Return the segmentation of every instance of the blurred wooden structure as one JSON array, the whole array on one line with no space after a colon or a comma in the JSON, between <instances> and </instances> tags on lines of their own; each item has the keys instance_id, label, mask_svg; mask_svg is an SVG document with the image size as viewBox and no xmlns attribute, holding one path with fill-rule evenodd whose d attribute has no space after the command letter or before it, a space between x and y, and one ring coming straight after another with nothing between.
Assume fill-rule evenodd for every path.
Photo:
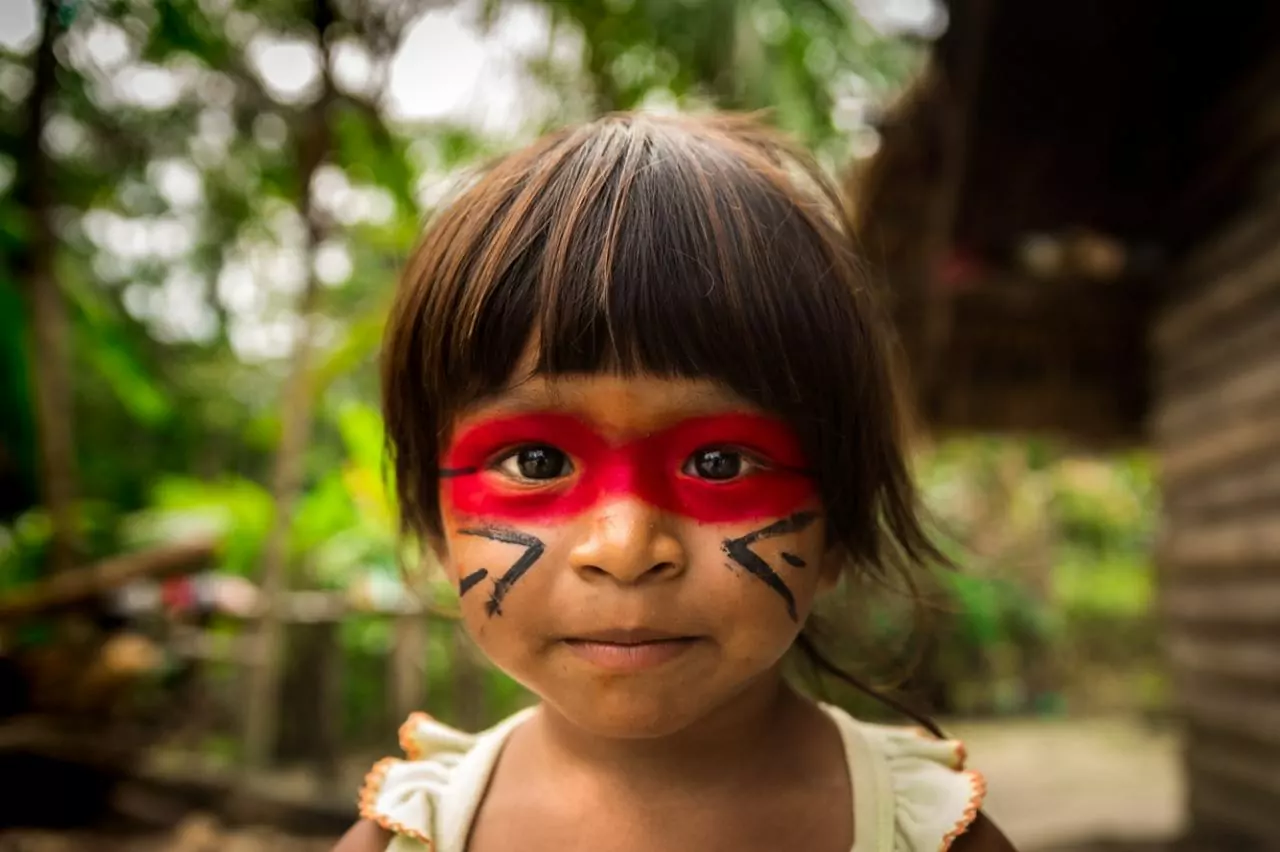
<instances>
[{"instance_id":1,"label":"blurred wooden structure","mask_svg":"<svg viewBox=\"0 0 1280 852\"><path fill-rule=\"evenodd\" d=\"M233 606L216 604L190 587L215 557L214 543L196 540L127 554L59 574L0 597L0 761L0 775L21 771L29 782L0 803L0 825L89 825L124 806L146 821L171 822L192 808L215 812L232 821L264 823L303 833L341 833L355 816L354 793L372 760L394 749L397 726L424 703L429 681L424 665L429 633L441 644L457 643L455 618L406 593L296 591L279 594L273 615L282 626L284 690L269 711L278 721L265 765L249 767L243 761L245 675L258 661L255 625L264 617L268 598L242 580ZM483 680L467 655L458 655L450 697L458 723L478 727L484 717ZM357 654L339 630L362 623L386 633L388 647ZM357 676L383 692L354 724L345 679ZM33 645L15 640L28 627L47 637ZM39 810L48 802L63 803L58 813ZM224 575L203 574L204 579L230 580ZM51 786L67 793L51 797Z\"/></svg>"},{"instance_id":2,"label":"blurred wooden structure","mask_svg":"<svg viewBox=\"0 0 1280 852\"><path fill-rule=\"evenodd\" d=\"M1215 7L1140 0L1048 4L998 0L951 0L950 25L919 84L880 119L881 150L849 175L863 246L888 281L923 419L936 431L977 430L1055 433L1091 447L1153 444L1163 469L1164 521L1157 557L1168 650L1180 706L1187 722L1191 834L1199 849L1270 849L1280 835L1280 369L1280 4L1255 0Z\"/></svg>"},{"instance_id":3,"label":"blurred wooden structure","mask_svg":"<svg viewBox=\"0 0 1280 852\"><path fill-rule=\"evenodd\" d=\"M66 570L0 596L0 777L23 779L21 784L11 786L0 805L0 828L19 822L89 821L99 814L117 769L133 762L152 739L148 726L133 718L132 696L137 685L157 673L163 664L163 651L148 636L128 628L104 609L101 602L117 588L143 578L160 579L199 570L211 560L215 549L212 541L190 541L128 553L95 564Z\"/></svg>"}]
</instances>

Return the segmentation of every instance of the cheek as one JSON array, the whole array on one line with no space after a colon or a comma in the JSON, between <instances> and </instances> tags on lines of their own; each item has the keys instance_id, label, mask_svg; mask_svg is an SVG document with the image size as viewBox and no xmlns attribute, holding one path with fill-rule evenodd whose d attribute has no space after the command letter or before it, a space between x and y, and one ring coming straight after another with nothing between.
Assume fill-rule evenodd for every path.
<instances>
[{"instance_id":1,"label":"cheek","mask_svg":"<svg viewBox=\"0 0 1280 852\"><path fill-rule=\"evenodd\" d=\"M447 574L457 596L457 605L463 626L482 653L502 667L532 615L525 593L531 591L537 594L538 573L535 569L522 578L519 591L510 599L499 599L497 606L502 614L494 615L495 598L500 582L522 553L522 549L484 539L452 532L449 536L450 558Z\"/></svg>"},{"instance_id":2,"label":"cheek","mask_svg":"<svg viewBox=\"0 0 1280 852\"><path fill-rule=\"evenodd\" d=\"M538 600L547 593L546 584L554 581L554 572L548 569L548 564L564 562L558 549L571 533L568 529L487 523L466 519L461 524L450 521L445 531L450 556L445 570L460 597L464 618L508 618L512 603L507 597L519 586L518 597L524 602L516 605L516 615L522 622L529 619L528 600Z\"/></svg>"},{"instance_id":3,"label":"cheek","mask_svg":"<svg viewBox=\"0 0 1280 852\"><path fill-rule=\"evenodd\" d=\"M554 488L522 489L499 483L493 474L482 473L462 477L446 482L442 489L445 502L458 512L472 516L499 519L512 523L544 522L570 518L579 514L595 502L598 495L591 482L579 477L569 486Z\"/></svg>"},{"instance_id":4,"label":"cheek","mask_svg":"<svg viewBox=\"0 0 1280 852\"><path fill-rule=\"evenodd\" d=\"M809 612L823 577L823 523L817 511L803 511L761 524L703 525L691 523L685 527L686 539L698 542L693 556L692 580L702 590L698 595L727 632L771 645L777 640L788 643Z\"/></svg>"},{"instance_id":5,"label":"cheek","mask_svg":"<svg viewBox=\"0 0 1280 852\"><path fill-rule=\"evenodd\" d=\"M483 599L496 578L502 574L506 566L513 558L501 544L476 536L463 534L459 530L468 528L466 523L456 523L450 518L446 524L444 541L447 547L447 557L444 563L445 572L454 588L461 596L465 613L468 601L477 597Z\"/></svg>"},{"instance_id":6,"label":"cheek","mask_svg":"<svg viewBox=\"0 0 1280 852\"><path fill-rule=\"evenodd\" d=\"M788 541L780 541L778 545L778 560L781 568L787 572L787 576L795 580L798 594L803 591L810 599L828 587L831 572L825 540L825 526L820 519L813 527L793 537Z\"/></svg>"},{"instance_id":7,"label":"cheek","mask_svg":"<svg viewBox=\"0 0 1280 852\"><path fill-rule=\"evenodd\" d=\"M704 523L738 523L755 519L778 518L813 501L817 494L807 477L782 471L762 471L738 481L719 483L682 475L672 478L666 500L669 509L691 519Z\"/></svg>"}]
</instances>

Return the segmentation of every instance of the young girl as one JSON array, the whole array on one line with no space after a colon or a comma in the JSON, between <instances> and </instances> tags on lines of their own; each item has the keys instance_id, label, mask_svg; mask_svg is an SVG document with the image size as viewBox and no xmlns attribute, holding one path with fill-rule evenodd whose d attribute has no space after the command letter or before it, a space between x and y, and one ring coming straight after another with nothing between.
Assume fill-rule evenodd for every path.
<instances>
[{"instance_id":1,"label":"young girl","mask_svg":"<svg viewBox=\"0 0 1280 852\"><path fill-rule=\"evenodd\" d=\"M456 585L466 628L491 660L542 700L476 737L415 714L400 731L406 758L379 762L361 791L361 820L337 846L342 851L513 852L755 852L926 852L1012 848L981 813L983 777L964 768L963 746L918 731L866 724L797 693L781 677L782 659L793 646L815 650L803 628L817 597L849 572L918 566L938 556L920 527L896 409L883 320L872 303L837 196L815 167L764 128L739 117L700 119L621 115L553 134L494 165L437 219L409 266L388 326L384 366L384 407L405 529L432 548Z\"/></svg>"}]
</instances>

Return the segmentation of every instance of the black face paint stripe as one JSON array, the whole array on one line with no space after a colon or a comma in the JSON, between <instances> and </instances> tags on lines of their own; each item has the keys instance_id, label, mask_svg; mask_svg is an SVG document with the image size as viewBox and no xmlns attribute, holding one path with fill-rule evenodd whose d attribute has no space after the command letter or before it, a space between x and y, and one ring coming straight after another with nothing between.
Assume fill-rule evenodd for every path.
<instances>
[{"instance_id":1,"label":"black face paint stripe","mask_svg":"<svg viewBox=\"0 0 1280 852\"><path fill-rule=\"evenodd\" d=\"M443 468L439 469L438 474L440 478L453 478L478 473L478 467L464 467L462 468Z\"/></svg>"},{"instance_id":2,"label":"black face paint stripe","mask_svg":"<svg viewBox=\"0 0 1280 852\"><path fill-rule=\"evenodd\" d=\"M534 536L511 529L500 527L478 527L459 530L459 534L481 537L500 542L525 547L525 551L505 573L494 581L494 587L486 606L486 612L490 617L502 614L501 605L503 600L512 587L540 557L545 549L545 544ZM470 580L476 577L477 572L466 579Z\"/></svg>"},{"instance_id":3,"label":"black face paint stripe","mask_svg":"<svg viewBox=\"0 0 1280 852\"><path fill-rule=\"evenodd\" d=\"M807 563L800 557L794 554L787 552L783 552L779 555L789 564L798 568L806 567Z\"/></svg>"},{"instance_id":4,"label":"black face paint stripe","mask_svg":"<svg viewBox=\"0 0 1280 852\"><path fill-rule=\"evenodd\" d=\"M817 519L818 515L817 511L808 511L795 514L746 535L736 540L748 545L753 544L760 540L801 531Z\"/></svg>"},{"instance_id":5,"label":"black face paint stripe","mask_svg":"<svg viewBox=\"0 0 1280 852\"><path fill-rule=\"evenodd\" d=\"M465 577L460 581L459 588L459 596L464 595L477 584L489 575L486 569L480 569Z\"/></svg>"},{"instance_id":6,"label":"black face paint stripe","mask_svg":"<svg viewBox=\"0 0 1280 852\"><path fill-rule=\"evenodd\" d=\"M793 593L777 573L749 547L760 540L801 531L819 517L817 512L801 512L735 539L726 539L723 544L723 550L732 559L772 589L782 598L793 621L799 621Z\"/></svg>"}]
</instances>

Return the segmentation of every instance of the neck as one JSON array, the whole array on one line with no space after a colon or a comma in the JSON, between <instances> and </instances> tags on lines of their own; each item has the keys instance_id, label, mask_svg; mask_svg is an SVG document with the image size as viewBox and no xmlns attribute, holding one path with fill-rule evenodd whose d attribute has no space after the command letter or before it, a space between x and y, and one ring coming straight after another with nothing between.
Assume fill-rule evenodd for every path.
<instances>
[{"instance_id":1,"label":"neck","mask_svg":"<svg viewBox=\"0 0 1280 852\"><path fill-rule=\"evenodd\" d=\"M814 708L787 685L775 669L758 679L729 701L678 732L657 738L622 738L599 736L580 728L544 703L538 715L537 738L544 753L593 774L624 775L629 786L653 786L676 790L764 771L790 752L812 714Z\"/></svg>"}]
</instances>

